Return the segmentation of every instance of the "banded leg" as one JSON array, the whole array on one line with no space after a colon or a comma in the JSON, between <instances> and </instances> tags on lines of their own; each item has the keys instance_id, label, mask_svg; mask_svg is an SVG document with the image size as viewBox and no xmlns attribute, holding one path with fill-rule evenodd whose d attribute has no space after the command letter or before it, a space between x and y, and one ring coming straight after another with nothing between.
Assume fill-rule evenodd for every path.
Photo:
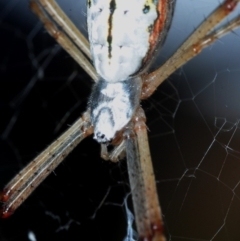
<instances>
[{"instance_id":1,"label":"banded leg","mask_svg":"<svg viewBox=\"0 0 240 241\"><path fill-rule=\"evenodd\" d=\"M14 212L28 197L35 189L65 158L84 138L92 134L93 130L92 126L90 124L90 120L89 113L85 112L82 118L80 118L65 132L48 147L41 153L31 162L14 178L7 184L1 196L1 200L4 204L0 213L0 217L6 218Z\"/></svg>"},{"instance_id":2,"label":"banded leg","mask_svg":"<svg viewBox=\"0 0 240 241\"><path fill-rule=\"evenodd\" d=\"M236 17L232 22L225 25L221 28L215 32L208 34L212 29L232 12L240 1L240 0L225 0L225 2L221 5L201 24L172 56L159 68L153 72L144 76L144 81L141 99L145 99L152 95L159 85L164 81L176 70L198 54L202 51L202 49L210 45L218 39L224 35L228 33L234 29L240 26L240 17Z\"/></svg>"},{"instance_id":3,"label":"banded leg","mask_svg":"<svg viewBox=\"0 0 240 241\"><path fill-rule=\"evenodd\" d=\"M61 46L88 74L95 82L99 79L94 68L90 62L79 49L79 48L83 51L89 56L90 56L89 50L87 52L86 49L89 49L89 46L86 42L87 41L83 35L77 34L73 35L72 38L77 39L77 43L74 42L73 39L69 38L65 32L59 30L57 26L52 22L42 9L41 5L35 1L31 1L30 6L32 10L43 23L45 28L48 32ZM73 29L70 27L74 24L67 18L66 14L57 22L68 34L73 32L76 27ZM50 12L51 16L55 19L59 19L53 15L60 11L60 16L62 16L62 11L58 5L49 5L55 1L46 1L50 3L48 3L48 9L53 10L54 6L57 9L54 9L54 13ZM62 23L66 20L65 25Z\"/></svg>"},{"instance_id":4,"label":"banded leg","mask_svg":"<svg viewBox=\"0 0 240 241\"><path fill-rule=\"evenodd\" d=\"M58 26L62 27L61 28L72 40L87 56L90 60L91 59L90 46L88 41L79 30L72 22L62 10L56 2L55 0L40 0L38 1L42 4L41 5L54 20Z\"/></svg>"}]
</instances>

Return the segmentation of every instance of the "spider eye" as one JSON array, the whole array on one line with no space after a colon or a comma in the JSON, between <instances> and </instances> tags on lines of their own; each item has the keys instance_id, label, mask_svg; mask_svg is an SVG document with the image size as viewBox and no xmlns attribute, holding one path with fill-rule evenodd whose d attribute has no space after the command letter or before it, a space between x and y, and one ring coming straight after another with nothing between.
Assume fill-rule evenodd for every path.
<instances>
[{"instance_id":1,"label":"spider eye","mask_svg":"<svg viewBox=\"0 0 240 241\"><path fill-rule=\"evenodd\" d=\"M107 136L100 132L97 132L95 135L94 139L96 139L99 143L106 144L111 142L112 140L112 138L107 138Z\"/></svg>"},{"instance_id":2,"label":"spider eye","mask_svg":"<svg viewBox=\"0 0 240 241\"><path fill-rule=\"evenodd\" d=\"M104 139L105 135L103 134L98 133L98 135L97 133L98 138Z\"/></svg>"}]
</instances>

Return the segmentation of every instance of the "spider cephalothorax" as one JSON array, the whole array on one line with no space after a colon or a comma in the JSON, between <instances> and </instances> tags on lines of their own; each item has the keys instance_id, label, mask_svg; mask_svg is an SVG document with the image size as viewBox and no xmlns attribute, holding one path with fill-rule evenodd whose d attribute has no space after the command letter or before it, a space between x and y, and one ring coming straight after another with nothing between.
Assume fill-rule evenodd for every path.
<instances>
[{"instance_id":1,"label":"spider cephalothorax","mask_svg":"<svg viewBox=\"0 0 240 241\"><path fill-rule=\"evenodd\" d=\"M141 91L142 81L140 77L135 77L125 81L113 82L113 83L100 80L94 87L91 95L89 104L91 112L91 122L94 127L94 137L98 142L103 143L110 142L115 136L116 132L121 130L131 119L137 108L139 104L140 95Z\"/></svg>"}]
</instances>

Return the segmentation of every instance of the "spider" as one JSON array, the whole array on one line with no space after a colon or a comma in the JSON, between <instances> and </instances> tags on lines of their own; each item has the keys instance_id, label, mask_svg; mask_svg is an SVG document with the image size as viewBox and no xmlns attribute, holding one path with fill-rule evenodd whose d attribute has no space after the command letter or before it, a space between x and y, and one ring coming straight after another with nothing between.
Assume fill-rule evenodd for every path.
<instances>
[{"instance_id":1,"label":"spider","mask_svg":"<svg viewBox=\"0 0 240 241\"><path fill-rule=\"evenodd\" d=\"M79 142L87 136L93 134L93 126L90 124L94 124L95 137L99 142L103 142L101 154L105 159L116 161L126 155L128 161L130 182L131 186L137 227L140 239L145 240L164 240L160 208L156 191L155 183L148 144L144 113L138 106L138 102L134 106L131 117L130 123L126 122L121 128L117 128L115 132L109 131L113 135L106 139L108 133L98 134L93 115L90 111L86 111L80 119L67 131L43 152L6 186L2 199L5 203L3 207L3 217L8 216L24 201L33 190L64 158ZM208 35L209 31L229 13L233 11L238 1L225 1L225 3L208 18L170 59L160 68L152 73L148 74L144 71L137 74L136 82L131 86L140 86L141 93L133 94L139 98L146 99L152 94L159 84L163 81L177 68L201 51L202 48L208 45L238 25L238 18L231 23ZM93 68L81 53L69 40L68 35L84 53L89 56L89 47L86 41L75 28L70 21L61 11L54 1L46 1L42 0L38 2L32 2L32 8L44 23L46 28L50 33L89 74L96 81L98 78ZM41 9L42 6L46 11L65 32L59 31ZM115 146L112 152L108 153L105 142L110 142ZM97 85L103 89L103 82L99 81ZM171 4L172 0L161 4ZM98 128L101 132L102 123ZM104 91L108 92L107 87ZM143 83L142 89L141 82Z\"/></svg>"}]
</instances>

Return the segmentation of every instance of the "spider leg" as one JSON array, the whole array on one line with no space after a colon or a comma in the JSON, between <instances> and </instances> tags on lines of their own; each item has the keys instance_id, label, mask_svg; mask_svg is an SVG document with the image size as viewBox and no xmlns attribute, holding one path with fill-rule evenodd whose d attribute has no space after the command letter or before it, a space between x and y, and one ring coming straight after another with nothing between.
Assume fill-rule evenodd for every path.
<instances>
[{"instance_id":1,"label":"spider leg","mask_svg":"<svg viewBox=\"0 0 240 241\"><path fill-rule=\"evenodd\" d=\"M143 110L139 108L135 116L135 120L127 127L124 135L125 137L126 153L130 183L137 229L140 238L139 240L163 241L166 240L163 231L163 223L161 215L161 211L159 203L158 198L154 173L151 158L148 141L147 130L145 123L145 115Z\"/></svg>"},{"instance_id":2,"label":"spider leg","mask_svg":"<svg viewBox=\"0 0 240 241\"><path fill-rule=\"evenodd\" d=\"M58 26L60 26L64 31L74 42L87 56L90 60L91 58L90 47L88 41L79 30L62 10L56 2L55 0L38 0L50 16L54 19Z\"/></svg>"},{"instance_id":3,"label":"spider leg","mask_svg":"<svg viewBox=\"0 0 240 241\"><path fill-rule=\"evenodd\" d=\"M113 162L118 162L118 161L123 159L126 155L125 150L125 145L124 141L121 141L121 143L114 147L112 151L108 152L106 144L101 144L101 158L102 158L107 161L109 160Z\"/></svg>"},{"instance_id":4,"label":"spider leg","mask_svg":"<svg viewBox=\"0 0 240 241\"><path fill-rule=\"evenodd\" d=\"M57 25L61 27L64 31L80 49L86 54L89 59L91 59L90 46L88 41L79 30L62 10L56 2L55 0L38 0L41 4L42 6L54 20L57 24Z\"/></svg>"},{"instance_id":5,"label":"spider leg","mask_svg":"<svg viewBox=\"0 0 240 241\"><path fill-rule=\"evenodd\" d=\"M227 24L213 33L208 34L212 29L234 10L240 0L225 0L225 2L216 9L191 35L173 55L173 56L168 60L159 68L153 72L144 76L143 77L144 81L141 99L145 99L152 95L152 94L162 82L168 78L173 72L191 59L201 52L202 49L208 46L222 36L233 30L235 28L240 26L240 20L237 16L232 22Z\"/></svg>"},{"instance_id":6,"label":"spider leg","mask_svg":"<svg viewBox=\"0 0 240 241\"><path fill-rule=\"evenodd\" d=\"M93 129L90 123L90 116L88 110L74 124L57 139L31 162L17 175L7 184L1 196L1 200L3 203L2 209L0 214L3 218L7 217L13 213L26 199L45 178L56 168L75 147L86 137L92 134Z\"/></svg>"},{"instance_id":7,"label":"spider leg","mask_svg":"<svg viewBox=\"0 0 240 241\"><path fill-rule=\"evenodd\" d=\"M41 1L45 5L41 6L37 1L31 1L30 6L32 10L43 23L45 28L48 32L61 46L89 75L92 79L96 82L98 78L95 69L89 61L79 49L79 48L88 56L90 56L89 49L89 45L87 41L83 35L79 34L79 30L73 34L76 28L77 27L72 27L73 24L54 1ZM48 11L49 15L53 17L56 22L65 31L60 31L57 26L56 26L42 9L44 6ZM77 38L77 46L74 44L73 40L75 41ZM57 13L61 14L57 17Z\"/></svg>"}]
</instances>

